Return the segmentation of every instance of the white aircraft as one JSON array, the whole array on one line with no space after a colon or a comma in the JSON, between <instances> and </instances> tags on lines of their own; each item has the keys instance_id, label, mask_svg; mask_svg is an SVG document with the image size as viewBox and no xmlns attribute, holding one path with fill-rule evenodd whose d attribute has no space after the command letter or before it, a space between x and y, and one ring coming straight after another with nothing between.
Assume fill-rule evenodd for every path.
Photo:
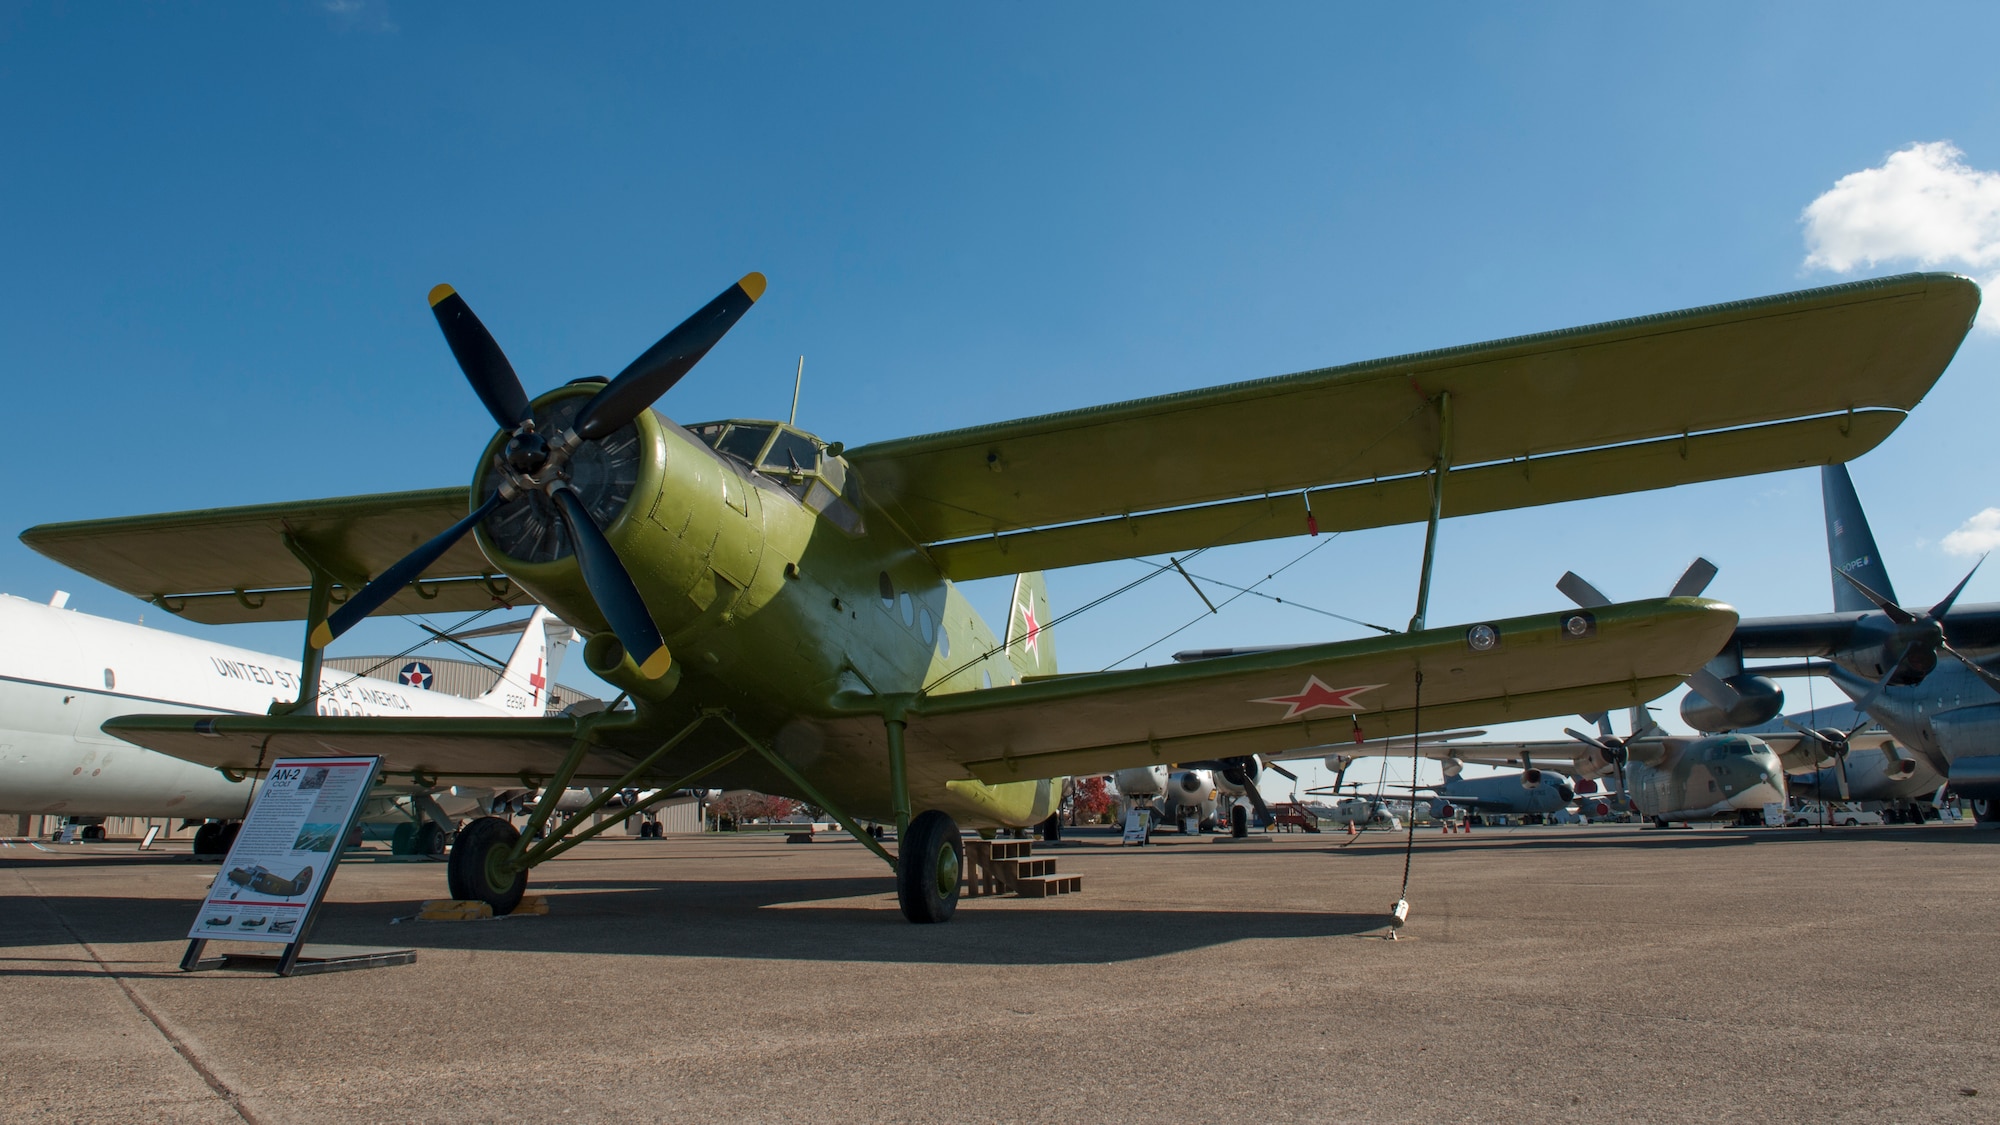
<instances>
[{"instance_id":1,"label":"white aircraft","mask_svg":"<svg viewBox=\"0 0 2000 1125\"><path fill-rule=\"evenodd\" d=\"M274 705L296 700L301 670L297 661L66 610L61 593L48 605L0 594L0 812L76 816L163 816L220 822L242 820L253 792L250 783L107 736L100 725L114 716L136 712L268 714ZM493 690L471 701L428 689L420 673L404 668L401 681L327 671L322 674L317 712L324 715L538 716L544 713L547 689L573 632L538 606ZM197 851L218 851L219 836L197 837Z\"/></svg>"}]
</instances>

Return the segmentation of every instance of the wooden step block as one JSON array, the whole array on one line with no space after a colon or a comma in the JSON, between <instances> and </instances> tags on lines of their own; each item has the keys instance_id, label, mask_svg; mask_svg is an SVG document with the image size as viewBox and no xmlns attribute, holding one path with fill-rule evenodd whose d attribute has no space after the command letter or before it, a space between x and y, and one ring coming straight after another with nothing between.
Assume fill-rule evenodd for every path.
<instances>
[{"instance_id":1,"label":"wooden step block","mask_svg":"<svg viewBox=\"0 0 2000 1125\"><path fill-rule=\"evenodd\" d=\"M999 870L1003 881L1054 874L1056 870L1056 860L1051 858L1009 859L995 860L994 864Z\"/></svg>"},{"instance_id":2,"label":"wooden step block","mask_svg":"<svg viewBox=\"0 0 2000 1125\"><path fill-rule=\"evenodd\" d=\"M1025 859L1032 855L1032 841L1024 840L997 840L993 841L979 841L990 849L991 858L995 860L1008 859Z\"/></svg>"},{"instance_id":3,"label":"wooden step block","mask_svg":"<svg viewBox=\"0 0 2000 1125\"><path fill-rule=\"evenodd\" d=\"M1018 882L1018 893L1021 897L1042 898L1081 892L1081 875L1048 875L1022 878Z\"/></svg>"}]
</instances>

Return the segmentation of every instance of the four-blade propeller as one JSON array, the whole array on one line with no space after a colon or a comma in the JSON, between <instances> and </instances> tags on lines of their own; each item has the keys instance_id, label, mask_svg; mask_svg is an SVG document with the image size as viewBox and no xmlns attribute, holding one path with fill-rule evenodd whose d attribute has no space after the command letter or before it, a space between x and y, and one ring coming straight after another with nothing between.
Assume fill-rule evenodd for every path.
<instances>
[{"instance_id":1,"label":"four-blade propeller","mask_svg":"<svg viewBox=\"0 0 2000 1125\"><path fill-rule=\"evenodd\" d=\"M671 389L761 297L767 285L762 274L752 271L652 345L592 397L576 415L575 428L549 436L538 433L528 397L515 370L494 338L460 295L448 285L437 285L429 295L432 311L455 359L496 424L510 436L499 458L504 475L497 489L466 517L383 571L314 628L310 643L320 649L392 599L504 503L536 490L547 494L568 533L589 593L625 650L647 679L659 678L671 665L670 655L629 572L571 484L565 468L583 442L601 440L619 431Z\"/></svg>"}]
</instances>

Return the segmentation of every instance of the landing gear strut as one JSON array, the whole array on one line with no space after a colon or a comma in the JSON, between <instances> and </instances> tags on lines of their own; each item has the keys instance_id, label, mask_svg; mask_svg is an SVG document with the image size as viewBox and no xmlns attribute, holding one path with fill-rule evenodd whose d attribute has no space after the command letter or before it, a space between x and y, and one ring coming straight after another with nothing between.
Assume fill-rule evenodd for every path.
<instances>
[{"instance_id":1,"label":"landing gear strut","mask_svg":"<svg viewBox=\"0 0 2000 1125\"><path fill-rule=\"evenodd\" d=\"M963 855L959 828L948 814L936 809L925 811L913 819L903 838L898 841L897 885L899 904L906 919L914 923L936 923L948 921L952 917L960 896L960 877Z\"/></svg>"}]
</instances>

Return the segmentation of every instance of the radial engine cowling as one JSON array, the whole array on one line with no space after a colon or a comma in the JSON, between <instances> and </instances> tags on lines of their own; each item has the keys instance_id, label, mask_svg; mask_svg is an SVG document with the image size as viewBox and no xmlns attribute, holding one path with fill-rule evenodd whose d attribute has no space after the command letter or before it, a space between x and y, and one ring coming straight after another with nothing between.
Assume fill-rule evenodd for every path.
<instances>
[{"instance_id":1,"label":"radial engine cowling","mask_svg":"<svg viewBox=\"0 0 2000 1125\"><path fill-rule=\"evenodd\" d=\"M1521 771L1519 777L1520 783L1524 789L1532 790L1540 786L1544 776L1542 770L1531 767Z\"/></svg>"},{"instance_id":2,"label":"radial engine cowling","mask_svg":"<svg viewBox=\"0 0 2000 1125\"><path fill-rule=\"evenodd\" d=\"M1736 691L1740 698L1734 707L1727 710L1691 689L1684 697L1680 709L1682 719L1695 729L1708 733L1721 733L1761 724L1769 721L1782 711L1784 700L1783 692L1772 679L1750 673L1743 673L1726 678L1723 682Z\"/></svg>"}]
</instances>

